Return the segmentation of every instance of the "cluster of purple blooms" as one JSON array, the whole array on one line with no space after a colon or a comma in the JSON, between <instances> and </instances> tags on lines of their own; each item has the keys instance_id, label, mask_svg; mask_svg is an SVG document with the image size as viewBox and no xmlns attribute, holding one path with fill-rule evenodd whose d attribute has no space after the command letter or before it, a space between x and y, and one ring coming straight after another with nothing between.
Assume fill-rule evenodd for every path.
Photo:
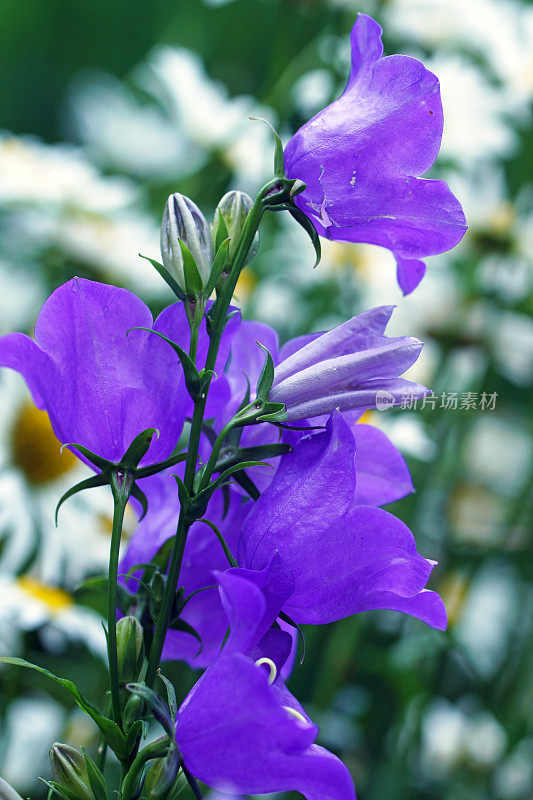
<instances>
[{"instance_id":1,"label":"cluster of purple blooms","mask_svg":"<svg viewBox=\"0 0 533 800\"><path fill-rule=\"evenodd\" d=\"M429 390L400 376L417 360L423 343L409 336L390 338L384 332L394 309L382 306L361 314L328 332L300 337L280 346L276 332L265 324L241 319L235 308L224 329L205 407L206 428L199 443L200 464L208 461L214 436L238 412L249 389L259 383L267 349L275 366L267 400L283 408L274 418L243 427L223 444L221 455L230 459L232 452L267 452L266 445L285 444L283 453L266 459L269 466L251 466L244 477L258 491L252 500L245 481L216 488L203 514L212 525L198 519L189 528L178 583L188 601L180 614L186 625L168 630L162 655L205 670L177 712L175 735L182 762L191 775L215 789L241 794L298 790L310 800L349 800L355 796L351 775L339 759L315 743L318 730L285 685L295 661L299 624L323 625L370 609L389 609L413 616L439 630L446 628L446 612L441 597L426 587L435 563L419 554L411 531L382 507L414 491L407 466L396 448L379 429L358 421L380 392L388 392L399 406L405 394L422 399ZM352 71L344 94L296 133L284 151L287 177L304 181L307 188L295 197L296 206L312 221L319 234L335 240L372 243L390 249L396 257L400 287L409 293L426 270L420 258L452 248L466 231L461 207L443 182L420 179L436 158L443 129L438 81L418 60L401 56L382 58L381 28L362 14L352 30ZM14 332L0 340L0 364L22 373L38 407L47 411L59 441L78 443L112 463L119 463L134 438L148 428L158 431L140 464L153 464L171 458L195 411L181 364L163 336L188 351L191 337L190 316L183 301L168 306L155 321L145 303L124 289L75 278L53 292L37 319L34 338ZM138 481L149 507L123 554L120 572L135 575L135 566L148 563L175 534L180 505L174 475L184 476L182 463ZM204 316L199 328L195 362L204 365L211 335ZM225 549L213 531L213 524L224 538Z\"/></svg>"}]
</instances>

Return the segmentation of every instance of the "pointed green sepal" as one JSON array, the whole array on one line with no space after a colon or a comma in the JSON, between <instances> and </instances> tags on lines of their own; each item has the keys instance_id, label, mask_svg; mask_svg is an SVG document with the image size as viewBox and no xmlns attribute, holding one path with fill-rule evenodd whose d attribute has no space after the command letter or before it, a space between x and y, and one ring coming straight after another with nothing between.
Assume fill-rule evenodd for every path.
<instances>
[{"instance_id":1,"label":"pointed green sepal","mask_svg":"<svg viewBox=\"0 0 533 800\"><path fill-rule=\"evenodd\" d=\"M247 493L252 500L257 501L260 496L260 492L256 485L245 471L241 471L234 473L233 478L238 485Z\"/></svg>"},{"instance_id":2,"label":"pointed green sepal","mask_svg":"<svg viewBox=\"0 0 533 800\"><path fill-rule=\"evenodd\" d=\"M140 697L146 704L155 718L162 726L171 741L174 741L175 737L174 726L168 706L159 695L143 683L137 683L133 682L126 684L126 689L132 693Z\"/></svg>"},{"instance_id":3,"label":"pointed green sepal","mask_svg":"<svg viewBox=\"0 0 533 800\"><path fill-rule=\"evenodd\" d=\"M186 460L186 453L178 453L161 462L141 468L136 470L135 475L136 480L151 476L167 469L177 464Z\"/></svg>"},{"instance_id":4,"label":"pointed green sepal","mask_svg":"<svg viewBox=\"0 0 533 800\"><path fill-rule=\"evenodd\" d=\"M231 567L237 567L239 566L224 538L222 534L216 525L212 522L205 518L197 520L205 524L214 532L218 539L221 545L225 555Z\"/></svg>"},{"instance_id":5,"label":"pointed green sepal","mask_svg":"<svg viewBox=\"0 0 533 800\"><path fill-rule=\"evenodd\" d=\"M264 412L257 418L259 422L284 422L287 418L287 413L285 409L285 405L281 403L268 403L265 407Z\"/></svg>"},{"instance_id":6,"label":"pointed green sepal","mask_svg":"<svg viewBox=\"0 0 533 800\"><path fill-rule=\"evenodd\" d=\"M109 800L107 790L106 783L101 771L82 747L83 758L84 757L87 774L89 781L91 790L94 796L95 800Z\"/></svg>"},{"instance_id":7,"label":"pointed green sepal","mask_svg":"<svg viewBox=\"0 0 533 800\"><path fill-rule=\"evenodd\" d=\"M179 285L164 266L157 261L149 257L143 255L139 252L139 256L143 259L151 263L152 265L163 279L178 298L181 301L185 300L185 294Z\"/></svg>"},{"instance_id":8,"label":"pointed green sepal","mask_svg":"<svg viewBox=\"0 0 533 800\"><path fill-rule=\"evenodd\" d=\"M216 230L216 233L214 241L214 249L218 256L219 251L223 243L228 239L228 245L230 238L229 233L226 222L223 215L218 215Z\"/></svg>"},{"instance_id":9,"label":"pointed green sepal","mask_svg":"<svg viewBox=\"0 0 533 800\"><path fill-rule=\"evenodd\" d=\"M125 469L135 470L148 451L155 433L159 439L159 431L154 428L150 428L143 431L137 435L129 446L126 452L120 461L119 466Z\"/></svg>"},{"instance_id":10,"label":"pointed green sepal","mask_svg":"<svg viewBox=\"0 0 533 800\"><path fill-rule=\"evenodd\" d=\"M298 207L294 206L288 210L292 217L296 220L309 236L315 249L316 258L315 263L313 268L316 268L320 262L321 258L321 247L320 238L316 229L309 217Z\"/></svg>"},{"instance_id":11,"label":"pointed green sepal","mask_svg":"<svg viewBox=\"0 0 533 800\"><path fill-rule=\"evenodd\" d=\"M187 352L178 344L158 331L146 327L138 326L129 330L128 335L131 331L138 330L142 330L154 334L170 345L179 358L183 368L186 386L190 395L193 400L197 400L199 396L201 383L200 379L200 375L194 363Z\"/></svg>"},{"instance_id":12,"label":"pointed green sepal","mask_svg":"<svg viewBox=\"0 0 533 800\"><path fill-rule=\"evenodd\" d=\"M94 488L110 484L110 476L103 473L101 473L83 480L65 492L59 500L56 506L55 513L55 525L58 526L58 513L60 508L67 499L78 493L87 489Z\"/></svg>"},{"instance_id":13,"label":"pointed green sepal","mask_svg":"<svg viewBox=\"0 0 533 800\"><path fill-rule=\"evenodd\" d=\"M261 349L265 352L266 356L265 362L257 383L256 394L258 400L266 401L274 380L274 362L272 356L266 347L259 342L256 342Z\"/></svg>"},{"instance_id":14,"label":"pointed green sepal","mask_svg":"<svg viewBox=\"0 0 533 800\"><path fill-rule=\"evenodd\" d=\"M204 291L205 297L209 297L215 289L227 261L228 250L231 240L228 236L220 244L217 248L216 253L211 270L210 276ZM226 230L226 237L227 235L227 228Z\"/></svg>"},{"instance_id":15,"label":"pointed green sepal","mask_svg":"<svg viewBox=\"0 0 533 800\"><path fill-rule=\"evenodd\" d=\"M203 293L203 287L202 278L192 254L185 242L179 238L178 239L183 258L183 268L185 284L187 292L187 296L193 298L200 297Z\"/></svg>"},{"instance_id":16,"label":"pointed green sepal","mask_svg":"<svg viewBox=\"0 0 533 800\"><path fill-rule=\"evenodd\" d=\"M165 686L167 692L168 704L171 718L174 724L177 718L177 708L178 710L176 692L174 686L171 682L161 671L159 668L158 673L158 676Z\"/></svg>"},{"instance_id":17,"label":"pointed green sepal","mask_svg":"<svg viewBox=\"0 0 533 800\"><path fill-rule=\"evenodd\" d=\"M250 116L250 119L264 122L269 126L274 136L275 142L274 167L274 173L276 177L285 178L284 157L283 145L279 135L271 123L266 118Z\"/></svg>"},{"instance_id":18,"label":"pointed green sepal","mask_svg":"<svg viewBox=\"0 0 533 800\"><path fill-rule=\"evenodd\" d=\"M141 515L139 518L139 522L143 520L148 510L148 502L147 498L145 494L139 487L135 482L131 491L131 496L135 498L141 505L142 511Z\"/></svg>"},{"instance_id":19,"label":"pointed green sepal","mask_svg":"<svg viewBox=\"0 0 533 800\"><path fill-rule=\"evenodd\" d=\"M62 444L60 452L62 453L63 449L68 448L74 448L80 452L91 464L103 472L112 469L115 465L114 463L94 453L87 448L79 444L69 442Z\"/></svg>"}]
</instances>

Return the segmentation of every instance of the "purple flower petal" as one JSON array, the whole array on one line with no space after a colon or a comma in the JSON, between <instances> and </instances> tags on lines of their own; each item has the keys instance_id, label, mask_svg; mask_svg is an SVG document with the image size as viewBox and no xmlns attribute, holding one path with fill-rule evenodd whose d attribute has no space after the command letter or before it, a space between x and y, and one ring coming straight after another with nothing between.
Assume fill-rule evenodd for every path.
<instances>
[{"instance_id":1,"label":"purple flower petal","mask_svg":"<svg viewBox=\"0 0 533 800\"><path fill-rule=\"evenodd\" d=\"M279 552L284 561L293 572L292 562L283 557L283 543L285 539L292 540L295 526L301 531L306 530L311 537L319 537L333 519L343 514L352 505L355 488L355 473L354 462L355 444L353 434L340 414L333 414L325 431L303 437L292 453L283 457L272 483L255 503L244 525L239 544L239 564L251 569L262 569L269 564L279 544Z\"/></svg>"},{"instance_id":2,"label":"purple flower petal","mask_svg":"<svg viewBox=\"0 0 533 800\"><path fill-rule=\"evenodd\" d=\"M11 334L0 340L0 364L20 371L25 378L38 405L47 411L59 441L78 443L113 461L119 460L135 436L146 428L155 427L160 431L159 440L154 439L144 463L164 458L172 452L182 427L184 415L184 386L181 368L175 362L170 366L165 343L143 331L127 332L135 326L152 327L150 310L133 294L123 289L82 279L74 278L56 290L44 304L35 327L35 342L20 334Z\"/></svg>"},{"instance_id":3,"label":"purple flower petal","mask_svg":"<svg viewBox=\"0 0 533 800\"><path fill-rule=\"evenodd\" d=\"M299 720L285 708L284 698L268 682L266 673L242 654L229 655L222 655L197 683L184 702L177 717L176 738L188 769L201 780L220 791L250 794L293 790L302 792L309 800L355 800L354 788L348 770L335 756L313 743L318 730L311 722Z\"/></svg>"},{"instance_id":4,"label":"purple flower petal","mask_svg":"<svg viewBox=\"0 0 533 800\"><path fill-rule=\"evenodd\" d=\"M383 432L373 426L364 424L355 424L350 427L355 438L356 450L355 460L356 470L356 481L355 504L379 506L395 501L415 491L408 468L399 450L394 446Z\"/></svg>"},{"instance_id":5,"label":"purple flower petal","mask_svg":"<svg viewBox=\"0 0 533 800\"><path fill-rule=\"evenodd\" d=\"M308 187L295 201L315 224L319 233L331 239L374 244L388 248L401 261L405 259L415 260L451 249L460 241L466 229L465 218L460 205L444 182L419 179L432 165L440 148L443 125L443 115L437 78L416 59L399 55L382 58L381 26L368 16L360 14L351 32L352 67L347 86L342 96L303 126L290 140L285 151L285 164L288 176L304 180ZM410 281L400 276L408 292L415 287L411 269Z\"/></svg>"},{"instance_id":6,"label":"purple flower petal","mask_svg":"<svg viewBox=\"0 0 533 800\"><path fill-rule=\"evenodd\" d=\"M424 276L426 271L426 266L424 262L416 259L406 259L396 255L397 269L397 281L404 295L410 294L418 285Z\"/></svg>"}]
</instances>

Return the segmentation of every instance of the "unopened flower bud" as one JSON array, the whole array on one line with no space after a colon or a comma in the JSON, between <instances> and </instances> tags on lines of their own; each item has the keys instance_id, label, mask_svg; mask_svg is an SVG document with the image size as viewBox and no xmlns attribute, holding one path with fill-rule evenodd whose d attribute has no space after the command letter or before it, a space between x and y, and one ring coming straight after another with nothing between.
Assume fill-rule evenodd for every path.
<instances>
[{"instance_id":1,"label":"unopened flower bud","mask_svg":"<svg viewBox=\"0 0 533 800\"><path fill-rule=\"evenodd\" d=\"M233 257L247 217L253 205L253 201L249 195L243 192L236 190L232 190L224 195L220 201L215 211L213 223L213 236L216 242L222 219L224 221L228 234L232 238L229 247L229 257ZM246 257L245 264L249 263L255 256L257 252L259 243L259 234L257 233Z\"/></svg>"},{"instance_id":2,"label":"unopened flower bud","mask_svg":"<svg viewBox=\"0 0 533 800\"><path fill-rule=\"evenodd\" d=\"M149 770L146 776L144 787L147 800L168 800L170 791L176 780L179 768L179 759L176 750L172 748L169 752L166 757L155 760L152 767Z\"/></svg>"},{"instance_id":3,"label":"unopened flower bud","mask_svg":"<svg viewBox=\"0 0 533 800\"><path fill-rule=\"evenodd\" d=\"M51 773L53 780L65 788L79 800L95 800L94 795L90 788L90 783L83 754L78 749L62 743L55 743L50 749L49 753Z\"/></svg>"},{"instance_id":4,"label":"unopened flower bud","mask_svg":"<svg viewBox=\"0 0 533 800\"><path fill-rule=\"evenodd\" d=\"M126 616L117 621L117 648L119 675L122 682L127 683L136 681L142 666L144 657L144 643L143 630L139 620L132 616Z\"/></svg>"},{"instance_id":5,"label":"unopened flower bud","mask_svg":"<svg viewBox=\"0 0 533 800\"><path fill-rule=\"evenodd\" d=\"M187 292L184 270L184 259L179 239L187 246L194 260L202 281L202 286L205 287L210 276L213 259L213 246L209 226L202 213L193 201L181 194L175 193L168 198L163 215L160 240L162 257L164 266L183 290Z\"/></svg>"}]
</instances>

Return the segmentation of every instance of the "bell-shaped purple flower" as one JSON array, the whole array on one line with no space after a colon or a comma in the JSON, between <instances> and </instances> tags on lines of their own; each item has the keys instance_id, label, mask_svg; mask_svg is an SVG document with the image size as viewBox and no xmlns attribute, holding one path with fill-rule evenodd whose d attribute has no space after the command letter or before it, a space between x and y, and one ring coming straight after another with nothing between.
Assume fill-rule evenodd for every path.
<instances>
[{"instance_id":1,"label":"bell-shaped purple flower","mask_svg":"<svg viewBox=\"0 0 533 800\"><path fill-rule=\"evenodd\" d=\"M304 180L308 188L296 198L296 204L311 219L319 234L333 240L370 243L390 249L396 258L398 283L405 294L411 292L423 277L426 268L421 258L450 250L460 241L466 230L466 222L460 204L443 181L420 179L434 163L439 151L443 128L443 115L438 79L416 59L400 55L383 58L382 29L372 18L360 13L351 33L352 68L346 88L339 98L299 129L289 142L285 151L285 166L288 177Z\"/></svg>"},{"instance_id":2,"label":"bell-shaped purple flower","mask_svg":"<svg viewBox=\"0 0 533 800\"><path fill-rule=\"evenodd\" d=\"M245 522L240 538L237 558L241 566L257 570L263 569L277 552L289 567L294 580L294 590L282 609L298 623L325 624L369 609L392 609L417 617L434 628L446 628L446 612L440 596L425 588L435 562L422 557L417 551L413 535L402 522L384 510L354 503L357 479L354 436L340 413L335 413L324 431L303 437L290 454L283 456L274 479L255 504Z\"/></svg>"},{"instance_id":3,"label":"bell-shaped purple flower","mask_svg":"<svg viewBox=\"0 0 533 800\"><path fill-rule=\"evenodd\" d=\"M21 332L9 334L0 339L0 366L9 367L21 373L29 387L36 405L47 411L58 441L78 443L110 461L118 462L137 434L151 427L159 430L159 439L154 438L143 463L160 461L172 454L184 422L186 394L182 370L173 350L158 337L145 331L127 331L138 326L156 329L166 333L167 327L154 323L149 308L128 290L79 278L73 278L53 292L43 306L36 323L34 340ZM164 322L182 319L177 304L164 311Z\"/></svg>"},{"instance_id":4,"label":"bell-shaped purple flower","mask_svg":"<svg viewBox=\"0 0 533 800\"><path fill-rule=\"evenodd\" d=\"M398 377L416 361L423 345L418 339L411 337L388 338L384 332L394 307L381 307L360 314L326 333L304 339L304 346L297 340L286 352L290 353L275 367L274 382L268 398L272 401L284 403L286 410L285 420L293 421L329 414L336 408L343 410L372 408L377 404L398 405L404 396L422 397L430 391L425 387Z\"/></svg>"},{"instance_id":5,"label":"bell-shaped purple flower","mask_svg":"<svg viewBox=\"0 0 533 800\"><path fill-rule=\"evenodd\" d=\"M290 637L283 631L271 627L292 588L291 574L279 557L275 557L265 570L257 573L236 569L215 575L220 587L221 600L230 632L220 655L191 691L179 710L176 728L176 740L187 767L195 776L215 789L230 793L251 794L298 790L310 800L355 800L353 782L347 769L337 757L314 743L318 731L296 699L286 689L281 676L281 669L290 651Z\"/></svg>"}]
</instances>

